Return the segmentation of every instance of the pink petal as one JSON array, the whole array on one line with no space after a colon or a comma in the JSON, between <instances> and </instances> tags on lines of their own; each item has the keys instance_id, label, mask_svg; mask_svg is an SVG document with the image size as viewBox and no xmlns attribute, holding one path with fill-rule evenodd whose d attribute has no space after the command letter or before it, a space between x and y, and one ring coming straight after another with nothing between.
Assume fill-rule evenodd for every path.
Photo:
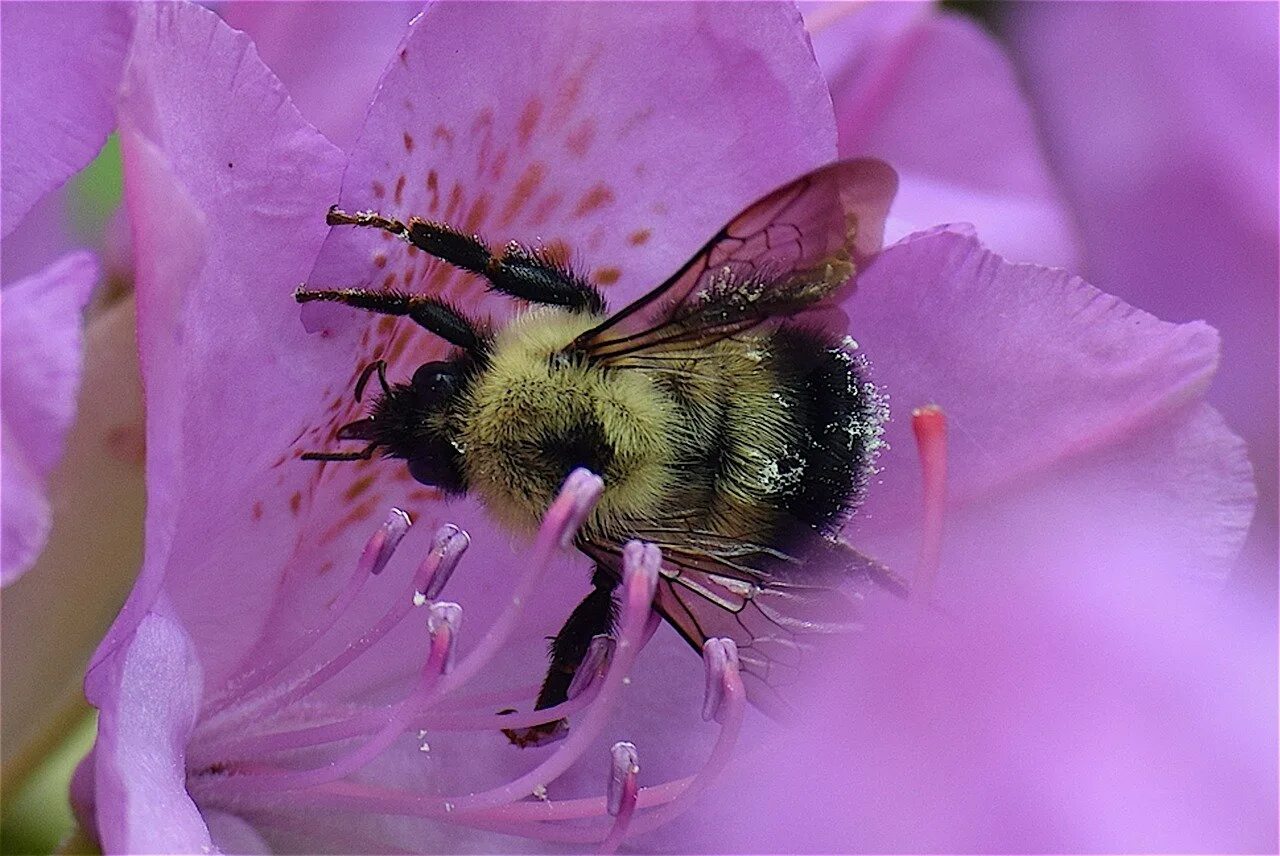
<instances>
[{"instance_id":1,"label":"pink petal","mask_svg":"<svg viewBox=\"0 0 1280 856\"><path fill-rule=\"evenodd\" d=\"M157 853L208 852L211 843L208 829L186 790L185 747L196 720L201 691L200 666L190 640L179 623L151 612L138 624L127 646L116 650L101 667L110 674L103 693L91 693L90 700L100 711L93 766L96 826L104 852Z\"/></svg>"},{"instance_id":2,"label":"pink petal","mask_svg":"<svg viewBox=\"0 0 1280 856\"><path fill-rule=\"evenodd\" d=\"M999 45L971 21L928 4L889 3L848 6L832 4L808 12L815 53L830 85L839 129L839 149L842 157L876 156L892 164L902 179L892 213L899 226L891 241L909 231L949 222L972 222L986 243L1009 259L1073 268L1077 252L1069 216L1046 163L1029 106Z\"/></svg>"},{"instance_id":3,"label":"pink petal","mask_svg":"<svg viewBox=\"0 0 1280 856\"><path fill-rule=\"evenodd\" d=\"M390 216L435 218L481 234L496 247L512 239L551 248L589 271L617 307L669 274L741 207L774 187L835 157L828 97L793 9L769 3L724 8L697 4L568 6L546 5L457 6L444 4L426 9L389 67L345 177L340 204L348 210L375 208ZM473 278L457 275L367 231L346 228L333 231L309 283L312 287L399 284L449 295L470 308L482 298ZM328 326L352 316L330 307L308 306ZM509 302L492 299L486 308L508 312Z\"/></svg>"},{"instance_id":4,"label":"pink petal","mask_svg":"<svg viewBox=\"0 0 1280 856\"><path fill-rule=\"evenodd\" d=\"M34 276L19 281L1 291L3 336L2 381L4 439L3 454L3 555L0 559L0 578L6 586L29 567L44 546L50 524L50 511L45 493L50 473L61 458L65 436L73 418L81 377L84 341L82 312L99 277L99 266L89 253L70 254Z\"/></svg>"},{"instance_id":5,"label":"pink petal","mask_svg":"<svg viewBox=\"0 0 1280 856\"><path fill-rule=\"evenodd\" d=\"M6 4L3 13L2 116L0 159L3 163L3 190L0 194L0 219L4 236L8 236L35 203L87 164L102 146L115 121L114 100L131 27L130 7L122 3L68 4L44 3L36 4Z\"/></svg>"},{"instance_id":6,"label":"pink petal","mask_svg":"<svg viewBox=\"0 0 1280 856\"><path fill-rule=\"evenodd\" d=\"M884 472L872 487L861 519L870 528L889 526L915 512L918 501L918 469L908 419L911 408L940 403L950 418L951 501L965 504L1073 464L1074 460L1142 436L1203 395L1216 366L1218 338L1212 328L1200 323L1177 325L1162 322L1057 269L1009 264L971 237L942 231L915 236L886 250L864 274L849 307L854 334L871 362L871 375L889 393L893 417L885 435L891 447L881 460Z\"/></svg>"},{"instance_id":7,"label":"pink petal","mask_svg":"<svg viewBox=\"0 0 1280 856\"><path fill-rule=\"evenodd\" d=\"M1173 319L1206 319L1223 333L1223 368L1208 396L1249 443L1264 495L1256 542L1259 553L1275 560L1277 459L1277 301L1280 294L1277 197L1277 10L1273 4L1020 4L1008 10L1008 28L1014 55L1035 102L1052 157L1068 189L1086 246L1085 271L1093 283L1153 312ZM1252 581L1266 599L1275 602L1275 562Z\"/></svg>"},{"instance_id":8,"label":"pink petal","mask_svg":"<svg viewBox=\"0 0 1280 856\"><path fill-rule=\"evenodd\" d=\"M227 23L250 36L264 63L279 77L301 114L332 142L345 150L353 145L378 81L407 30L409 21L423 8L420 2L385 2L371 3L333 2L302 4L290 3L230 2L217 9Z\"/></svg>"},{"instance_id":9,"label":"pink petal","mask_svg":"<svg viewBox=\"0 0 1280 856\"><path fill-rule=\"evenodd\" d=\"M657 283L742 207L777 184L834 157L834 139L827 97L793 9L780 6L456 6L432 5L416 23L387 72L345 175L341 205L351 210L380 207L388 215L438 217L479 233L496 247L511 239L571 248L575 260L593 270L615 307ZM422 554L427 535L440 523L451 521L473 532L473 547L449 593L467 605L469 626L482 626L494 607L485 582L510 577L520 565L517 542L469 502L443 507L407 481L402 464L376 461L371 467L330 465L316 490L302 492L303 521L312 543L324 537L328 553L301 548L295 559L297 580L271 624L284 636L333 595L338 580L313 578L335 557L343 572L353 564L362 543L392 503L409 510L420 523L401 550ZM474 278L457 275L365 229L333 229L307 284L312 287L394 283L449 296L470 312L511 313L514 301L484 295ZM390 357L392 378L405 376L442 349L439 342L411 324L393 325L338 306L316 314L327 335L324 348L348 348L334 393L316 408L307 448L331 448L334 428L360 413L348 390L360 368L376 356ZM549 586L541 633L552 632L585 590L587 572L578 561ZM414 669L411 663L371 659L359 676L370 683ZM534 674L545 667L536 648L520 654Z\"/></svg>"},{"instance_id":10,"label":"pink petal","mask_svg":"<svg viewBox=\"0 0 1280 856\"><path fill-rule=\"evenodd\" d=\"M270 467L314 417L298 403L317 399L325 387L338 381L334 355L308 348L292 297L323 234L323 211L337 190L341 155L303 122L276 79L260 63L247 40L202 8L183 6L140 6L138 35L129 69L121 115L126 192L137 252L140 352L147 398L149 510L145 566L137 588L97 656L102 657L138 621L163 584L173 595L175 613L184 617L211 682L255 639L293 543L279 528L253 525L259 519L290 520L290 496L311 469Z\"/></svg>"}]
</instances>

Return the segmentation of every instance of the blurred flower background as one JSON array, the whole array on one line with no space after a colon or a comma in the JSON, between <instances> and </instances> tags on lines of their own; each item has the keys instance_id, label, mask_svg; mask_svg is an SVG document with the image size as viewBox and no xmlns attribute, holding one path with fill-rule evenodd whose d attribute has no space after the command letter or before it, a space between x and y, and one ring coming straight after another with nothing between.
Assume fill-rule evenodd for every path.
<instances>
[{"instance_id":1,"label":"blurred flower background","mask_svg":"<svg viewBox=\"0 0 1280 856\"><path fill-rule=\"evenodd\" d=\"M697 134L701 96L735 132L794 143L775 163L716 174L694 150L672 148L671 171L703 184L671 221L703 231L758 192L825 157L879 156L901 177L885 244L943 224L973 224L903 241L871 268L851 309L857 336L898 410L937 399L954 414L954 491L939 596L967 620L957 625L885 604L866 637L828 669L806 705L805 727L749 745L695 812L636 845L667 850L835 851L1146 850L1275 851L1276 842L1277 267L1277 6L1269 3L802 4L803 20L834 114L804 86L799 17L794 40L754 45L788 71L797 120L785 133L770 125L777 111L750 112L751 82L730 77L702 96L671 58L670 121ZM257 48L237 69L262 82L249 105L214 107L218 91L163 65L165 26L123 4L0 6L3 113L3 301L4 559L0 849L48 853L74 831L66 793L71 771L95 739L81 685L86 665L135 583L143 557L144 461L172 460L178 440L143 422L137 327L152 361L151 404L165 391L163 328L171 278L192 289L191 235L156 212L189 203L219 223L194 163L238 133L260 153L278 151L254 136L276 109L268 68L310 128L286 140L315 158L287 204L335 199L342 157L359 173L383 156L379 142L359 139L370 103L418 4L216 3L210 9ZM906 416L895 412L891 455L859 521L860 544L909 566L919 499ZM674 757L641 760L645 773L688 773L676 761L707 741L664 737L663 710L638 707L622 719ZM230 255L216 242L201 250L238 272L293 270L283 234L262 227L262 254ZM689 652L658 647L636 679L639 692L665 692L654 672L697 670ZM622 265L622 290L680 260L679 241ZM621 207L661 198L662 176L638 184ZM1210 325L1165 326L1099 296L1058 268L1166 322ZM199 106L212 126L188 141L174 133ZM1113 374L1084 374L1097 353L1131 361ZM435 83L467 115L465 84L443 77ZM1255 513L1242 458L1226 429L1243 439L1257 492ZM147 203L145 223L121 204L122 186ZM185 192L158 196L157 162ZM483 850L488 839L443 838L437 846ZM597 114L634 107L620 85L616 105L595 102ZM437 75L467 76L442 53ZM609 170L598 148L581 170ZM120 135L137 143L122 169ZM687 53L707 48L691 30ZM263 377L244 386L269 397Z\"/></svg>"}]
</instances>

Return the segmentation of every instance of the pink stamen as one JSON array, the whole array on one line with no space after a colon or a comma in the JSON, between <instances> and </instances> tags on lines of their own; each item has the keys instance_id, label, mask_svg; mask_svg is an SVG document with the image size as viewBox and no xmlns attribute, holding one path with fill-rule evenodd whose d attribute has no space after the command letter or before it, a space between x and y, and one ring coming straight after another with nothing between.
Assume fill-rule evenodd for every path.
<instances>
[{"instance_id":1,"label":"pink stamen","mask_svg":"<svg viewBox=\"0 0 1280 856\"><path fill-rule=\"evenodd\" d=\"M631 742L617 742L611 749L611 763L606 792L607 812L615 819L598 852L611 855L616 852L626 833L637 804L638 789L637 785L639 769L637 748Z\"/></svg>"},{"instance_id":2,"label":"pink stamen","mask_svg":"<svg viewBox=\"0 0 1280 856\"><path fill-rule=\"evenodd\" d=\"M572 542L578 528L594 508L604 490L603 480L586 469L579 468L570 473L542 522L527 569L512 592L507 606L482 640L442 683L441 692L448 693L469 681L499 652L516 627L525 605L532 596L558 550Z\"/></svg>"},{"instance_id":3,"label":"pink stamen","mask_svg":"<svg viewBox=\"0 0 1280 856\"><path fill-rule=\"evenodd\" d=\"M280 772L259 772L251 767L235 770L240 776L233 776L239 789L250 791L294 790L318 786L341 779L359 770L383 752L406 731L414 712L433 692L441 675L449 668L461 619L461 607L452 603L432 604L428 620L430 632L430 651L422 670L418 684L408 697L391 707L385 723L373 738L354 750L330 760L323 766L307 770Z\"/></svg>"},{"instance_id":4,"label":"pink stamen","mask_svg":"<svg viewBox=\"0 0 1280 856\"><path fill-rule=\"evenodd\" d=\"M921 463L923 490L923 532L912 590L912 598L924 603L930 602L940 560L945 516L947 472L947 430L945 413L938 405L930 405L913 410L912 424Z\"/></svg>"},{"instance_id":5,"label":"pink stamen","mask_svg":"<svg viewBox=\"0 0 1280 856\"><path fill-rule=\"evenodd\" d=\"M442 588L431 584L438 579L447 580L469 546L470 540L468 534L454 525L446 525L437 531L431 551L416 571L413 580L414 597L398 599L369 631L348 645L344 650L283 696L278 703L284 707L304 697L348 667L353 661L398 625L415 605L423 603L427 587Z\"/></svg>"},{"instance_id":6,"label":"pink stamen","mask_svg":"<svg viewBox=\"0 0 1280 856\"><path fill-rule=\"evenodd\" d=\"M508 783L485 792L447 800L458 812L496 807L523 798L539 786L556 779L576 761L606 724L628 673L646 638L662 554L656 546L633 541L625 546L623 553L623 584L624 600L621 612L615 653L593 704L553 754L526 774Z\"/></svg>"},{"instance_id":7,"label":"pink stamen","mask_svg":"<svg viewBox=\"0 0 1280 856\"><path fill-rule=\"evenodd\" d=\"M341 591L327 608L331 616L343 613L354 601L369 578L382 573L412 525L411 517L401 509L393 507L384 522L367 541L359 559ZM269 663L242 676L241 680L233 681L229 689L209 706L210 714L222 710L260 688L308 651L332 625L332 617L303 632L279 655Z\"/></svg>"},{"instance_id":8,"label":"pink stamen","mask_svg":"<svg viewBox=\"0 0 1280 856\"><path fill-rule=\"evenodd\" d=\"M575 699L595 684L605 673L613 655L614 639L607 635L596 635L590 641L587 652L575 672L566 693L567 699L571 701Z\"/></svg>"}]
</instances>

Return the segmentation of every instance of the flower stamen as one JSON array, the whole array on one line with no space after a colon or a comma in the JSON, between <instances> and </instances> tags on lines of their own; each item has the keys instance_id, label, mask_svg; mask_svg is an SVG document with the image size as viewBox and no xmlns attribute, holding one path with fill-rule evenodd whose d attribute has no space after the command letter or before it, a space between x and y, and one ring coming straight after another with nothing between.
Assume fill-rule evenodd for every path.
<instances>
[{"instance_id":1,"label":"flower stamen","mask_svg":"<svg viewBox=\"0 0 1280 856\"><path fill-rule=\"evenodd\" d=\"M610 771L606 791L607 812L615 819L608 833L598 851L603 854L615 853L621 843L636 809L638 792L638 754L634 743L619 741L612 746Z\"/></svg>"},{"instance_id":2,"label":"flower stamen","mask_svg":"<svg viewBox=\"0 0 1280 856\"><path fill-rule=\"evenodd\" d=\"M941 556L946 500L947 466L947 430L945 413L939 405L928 405L912 411L912 424L922 468L923 532L912 588L912 598L921 603L927 603L931 600Z\"/></svg>"}]
</instances>

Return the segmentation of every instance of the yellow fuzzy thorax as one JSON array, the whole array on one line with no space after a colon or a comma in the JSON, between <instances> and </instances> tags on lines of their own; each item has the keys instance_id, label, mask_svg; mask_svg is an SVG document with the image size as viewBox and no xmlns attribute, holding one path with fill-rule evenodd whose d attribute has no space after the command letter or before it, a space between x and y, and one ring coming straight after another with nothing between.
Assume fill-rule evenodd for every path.
<instances>
[{"instance_id":1,"label":"yellow fuzzy thorax","mask_svg":"<svg viewBox=\"0 0 1280 856\"><path fill-rule=\"evenodd\" d=\"M645 372L606 370L561 356L568 343L603 320L601 316L554 309L537 309L522 314L495 335L489 365L476 379L460 415L457 436L469 484L500 522L519 531L534 531L565 475L557 469L556 456L547 449L569 437L580 446L609 448L605 494L584 527L583 535L620 535L625 521L655 516L676 477L674 450L664 434L676 418L675 407ZM593 443L594 437L608 437L608 444Z\"/></svg>"}]
</instances>

